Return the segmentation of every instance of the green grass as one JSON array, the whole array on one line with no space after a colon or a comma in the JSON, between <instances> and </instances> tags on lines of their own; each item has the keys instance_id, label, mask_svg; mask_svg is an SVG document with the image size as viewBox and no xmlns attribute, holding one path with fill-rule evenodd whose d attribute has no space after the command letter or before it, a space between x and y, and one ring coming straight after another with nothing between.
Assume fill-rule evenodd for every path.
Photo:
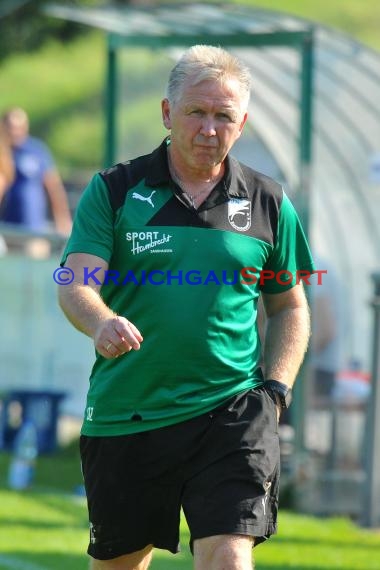
<instances>
[{"instance_id":1,"label":"green grass","mask_svg":"<svg viewBox=\"0 0 380 570\"><path fill-rule=\"evenodd\" d=\"M380 49L380 36L379 32L380 24L380 12L378 0L321 0L317 1L313 0L232 0L236 3L276 10L283 12L288 12L297 16L333 27L343 32L351 35L357 40L375 49Z\"/></svg>"},{"instance_id":2,"label":"green grass","mask_svg":"<svg viewBox=\"0 0 380 570\"><path fill-rule=\"evenodd\" d=\"M65 179L71 178L74 173L81 170L88 175L103 165L104 136L105 128L104 105L105 51L104 36L98 32L92 32L64 46L56 42L51 42L33 54L16 55L7 59L0 69L0 111L14 105L24 107L31 116L31 132L40 137L48 144L57 160L58 166ZM121 79L119 93L120 99L128 99L128 105L123 108L119 121L119 129L122 140L123 158L149 152L166 134L161 122L160 101L164 95L165 81L172 63L162 52L154 53L140 49L130 49L127 54L120 54Z\"/></svg>"},{"instance_id":3,"label":"green grass","mask_svg":"<svg viewBox=\"0 0 380 570\"><path fill-rule=\"evenodd\" d=\"M68 177L79 166L90 171L102 164L104 120L102 100L105 71L105 38L100 32L91 32L65 45L51 41L33 54L18 54L5 59L0 69L0 112L11 106L20 106L26 109L30 116L32 133L46 141L52 150L63 176Z\"/></svg>"},{"instance_id":4,"label":"green grass","mask_svg":"<svg viewBox=\"0 0 380 570\"><path fill-rule=\"evenodd\" d=\"M22 492L9 491L6 487L6 477L10 458L8 454L0 453L0 570L22 569L27 570L86 570L88 566L86 551L88 534L87 525L87 512L84 498L72 493L81 483L77 445L75 444L50 456L43 456L38 459L35 482L32 489ZM380 558L380 532L368 531L358 528L352 521L342 518L321 519L302 515L282 510L279 519L279 534L254 550L257 570L378 570ZM189 534L186 524L182 519L181 532L181 554L174 556L164 551L156 551L151 570L191 570L192 560L188 547Z\"/></svg>"},{"instance_id":5,"label":"green grass","mask_svg":"<svg viewBox=\"0 0 380 570\"><path fill-rule=\"evenodd\" d=\"M82 36L71 43L63 44L53 41L49 42L37 51L30 54L18 54L9 57L2 63L0 71L1 82L0 101L1 108L16 105L27 107L36 124L46 121L47 116L56 120L56 116L64 116L67 110L73 106L85 102L97 92L101 91L105 70L105 40L102 34L98 32L92 32Z\"/></svg>"}]
</instances>

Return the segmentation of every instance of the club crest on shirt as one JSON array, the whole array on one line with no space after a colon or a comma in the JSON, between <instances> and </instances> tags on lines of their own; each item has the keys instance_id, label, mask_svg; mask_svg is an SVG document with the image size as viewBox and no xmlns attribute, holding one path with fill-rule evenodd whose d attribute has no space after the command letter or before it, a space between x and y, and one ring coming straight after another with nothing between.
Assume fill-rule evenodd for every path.
<instances>
[{"instance_id":1,"label":"club crest on shirt","mask_svg":"<svg viewBox=\"0 0 380 570\"><path fill-rule=\"evenodd\" d=\"M228 201L228 219L230 224L235 230L240 231L247 231L251 226L251 201L246 199L233 198Z\"/></svg>"}]
</instances>

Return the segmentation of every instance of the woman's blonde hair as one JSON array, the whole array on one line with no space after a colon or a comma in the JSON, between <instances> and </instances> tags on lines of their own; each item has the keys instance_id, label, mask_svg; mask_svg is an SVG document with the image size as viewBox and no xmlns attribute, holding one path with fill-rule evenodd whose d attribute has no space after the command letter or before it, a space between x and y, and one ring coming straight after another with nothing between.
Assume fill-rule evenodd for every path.
<instances>
[{"instance_id":1,"label":"woman's blonde hair","mask_svg":"<svg viewBox=\"0 0 380 570\"><path fill-rule=\"evenodd\" d=\"M8 187L13 182L14 178L14 165L12 157L12 153L10 145L7 134L2 124L0 124L0 183L6 187Z\"/></svg>"}]
</instances>

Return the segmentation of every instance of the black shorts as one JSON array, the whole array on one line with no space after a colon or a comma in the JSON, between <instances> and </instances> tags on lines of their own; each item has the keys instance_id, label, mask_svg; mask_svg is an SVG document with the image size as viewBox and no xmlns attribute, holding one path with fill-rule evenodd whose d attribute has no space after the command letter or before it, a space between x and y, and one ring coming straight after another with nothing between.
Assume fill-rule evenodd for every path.
<instances>
[{"instance_id":1,"label":"black shorts","mask_svg":"<svg viewBox=\"0 0 380 570\"><path fill-rule=\"evenodd\" d=\"M255 537L255 545L276 532L279 480L279 446L276 405L264 388L260 387L235 396L214 410L185 422L154 430L126 436L98 437L81 436L80 445L84 478L89 510L90 532L89 554L96 559L107 560L142 549L149 544L176 553L179 549L179 523L182 506L190 531L192 542L200 538L223 534L239 534Z\"/></svg>"}]
</instances>

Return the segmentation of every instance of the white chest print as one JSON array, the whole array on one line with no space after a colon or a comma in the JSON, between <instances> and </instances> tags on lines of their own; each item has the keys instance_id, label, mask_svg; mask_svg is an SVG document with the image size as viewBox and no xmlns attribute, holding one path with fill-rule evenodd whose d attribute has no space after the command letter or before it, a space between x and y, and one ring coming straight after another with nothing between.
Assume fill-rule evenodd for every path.
<instances>
[{"instance_id":1,"label":"white chest print","mask_svg":"<svg viewBox=\"0 0 380 570\"><path fill-rule=\"evenodd\" d=\"M136 192L133 192L132 197L133 199L137 199L139 200L148 202L152 207L153 208L155 207L153 201L152 202L152 197L155 193L157 191L153 190L150 195L146 197Z\"/></svg>"},{"instance_id":2,"label":"white chest print","mask_svg":"<svg viewBox=\"0 0 380 570\"><path fill-rule=\"evenodd\" d=\"M250 200L243 199L237 198L231 198L228 203L228 219L231 226L235 229L239 231L247 231L251 226L251 204Z\"/></svg>"}]
</instances>

